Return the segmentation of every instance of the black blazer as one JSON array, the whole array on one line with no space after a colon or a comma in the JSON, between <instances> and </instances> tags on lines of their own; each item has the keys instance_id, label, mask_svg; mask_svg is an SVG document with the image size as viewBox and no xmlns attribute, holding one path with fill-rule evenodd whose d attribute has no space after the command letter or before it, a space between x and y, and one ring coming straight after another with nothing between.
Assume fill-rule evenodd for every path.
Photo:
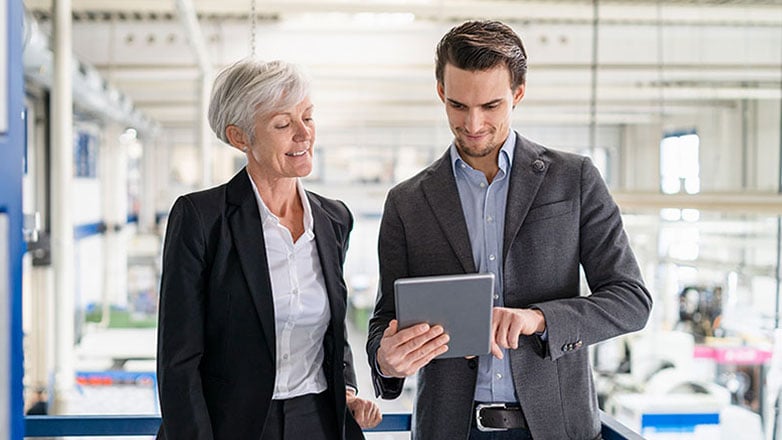
<instances>
[{"instance_id":1,"label":"black blazer","mask_svg":"<svg viewBox=\"0 0 782 440\"><path fill-rule=\"evenodd\" d=\"M171 439L257 439L261 437L273 392L275 377L275 326L273 301L260 214L247 172L243 169L225 185L179 197L170 212L164 247L159 311L157 371L162 420L158 438ZM362 431L346 409L345 385L356 386L351 350L346 337L345 321L347 288L343 278L343 265L353 221L351 214L343 203L307 192L312 210L315 236L330 306L331 318L324 340L325 356L323 366L343 439L363 439Z\"/></svg>"}]
</instances>

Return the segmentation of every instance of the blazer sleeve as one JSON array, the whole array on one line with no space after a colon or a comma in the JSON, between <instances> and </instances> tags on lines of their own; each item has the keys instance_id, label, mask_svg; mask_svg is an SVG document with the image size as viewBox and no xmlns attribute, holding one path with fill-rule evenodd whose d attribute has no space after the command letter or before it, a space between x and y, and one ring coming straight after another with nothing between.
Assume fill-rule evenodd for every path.
<instances>
[{"instance_id":1,"label":"blazer sleeve","mask_svg":"<svg viewBox=\"0 0 782 440\"><path fill-rule=\"evenodd\" d=\"M176 201L170 212L163 254L158 327L157 373L162 419L161 429L166 439L213 439L211 424L202 388L199 366L204 350L204 321L208 270L206 254L206 242L203 223L193 203L186 195Z\"/></svg>"},{"instance_id":2,"label":"blazer sleeve","mask_svg":"<svg viewBox=\"0 0 782 440\"><path fill-rule=\"evenodd\" d=\"M651 296L645 286L636 260L623 227L620 210L612 198L604 181L597 169L588 158L583 158L581 163L579 237L580 263L584 270L591 293L589 296L554 300L531 305L543 312L546 320L547 356L553 359L622 334L642 329L648 320L652 303Z\"/></svg>"},{"instance_id":3,"label":"blazer sleeve","mask_svg":"<svg viewBox=\"0 0 782 440\"><path fill-rule=\"evenodd\" d=\"M394 202L394 194L393 190L387 198L385 205L380 227L378 249L380 268L380 275L378 295L373 315L369 322L367 346L368 359L372 372L372 376L375 395L384 399L393 399L399 396L403 389L405 379L383 377L380 373L377 363L376 355L384 332L390 321L396 317L393 283L397 279L405 276L408 270L406 250L407 245L403 224Z\"/></svg>"}]
</instances>

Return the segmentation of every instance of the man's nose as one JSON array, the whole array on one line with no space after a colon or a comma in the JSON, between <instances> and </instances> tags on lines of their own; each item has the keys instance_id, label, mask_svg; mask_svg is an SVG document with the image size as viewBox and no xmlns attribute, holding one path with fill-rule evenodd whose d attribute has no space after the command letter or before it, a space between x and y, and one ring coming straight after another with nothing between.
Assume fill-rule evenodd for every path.
<instances>
[{"instance_id":1,"label":"man's nose","mask_svg":"<svg viewBox=\"0 0 782 440\"><path fill-rule=\"evenodd\" d=\"M483 117L479 109L472 109L467 112L464 125L465 130L469 133L475 133L479 132L482 127L483 123Z\"/></svg>"}]
</instances>

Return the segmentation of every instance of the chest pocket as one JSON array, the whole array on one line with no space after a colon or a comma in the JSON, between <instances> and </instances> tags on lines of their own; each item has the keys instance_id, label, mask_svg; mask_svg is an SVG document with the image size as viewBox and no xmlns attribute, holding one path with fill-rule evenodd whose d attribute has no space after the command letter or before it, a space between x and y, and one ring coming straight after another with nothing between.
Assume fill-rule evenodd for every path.
<instances>
[{"instance_id":1,"label":"chest pocket","mask_svg":"<svg viewBox=\"0 0 782 440\"><path fill-rule=\"evenodd\" d=\"M532 207L529 211L524 221L524 225L534 222L566 214L571 212L575 204L575 199L570 199Z\"/></svg>"}]
</instances>

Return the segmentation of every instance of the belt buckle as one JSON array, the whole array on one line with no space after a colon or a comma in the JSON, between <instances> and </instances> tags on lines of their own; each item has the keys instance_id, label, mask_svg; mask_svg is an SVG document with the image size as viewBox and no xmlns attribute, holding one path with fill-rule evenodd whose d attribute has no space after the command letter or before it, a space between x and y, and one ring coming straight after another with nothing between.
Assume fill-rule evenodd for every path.
<instances>
[{"instance_id":1,"label":"belt buckle","mask_svg":"<svg viewBox=\"0 0 782 440\"><path fill-rule=\"evenodd\" d=\"M481 403L476 406L475 414L476 422L477 427L480 432L486 432L507 431L507 428L499 428L487 427L482 424L481 417L481 410L489 408L499 408L506 409L507 405L504 403Z\"/></svg>"}]
</instances>

